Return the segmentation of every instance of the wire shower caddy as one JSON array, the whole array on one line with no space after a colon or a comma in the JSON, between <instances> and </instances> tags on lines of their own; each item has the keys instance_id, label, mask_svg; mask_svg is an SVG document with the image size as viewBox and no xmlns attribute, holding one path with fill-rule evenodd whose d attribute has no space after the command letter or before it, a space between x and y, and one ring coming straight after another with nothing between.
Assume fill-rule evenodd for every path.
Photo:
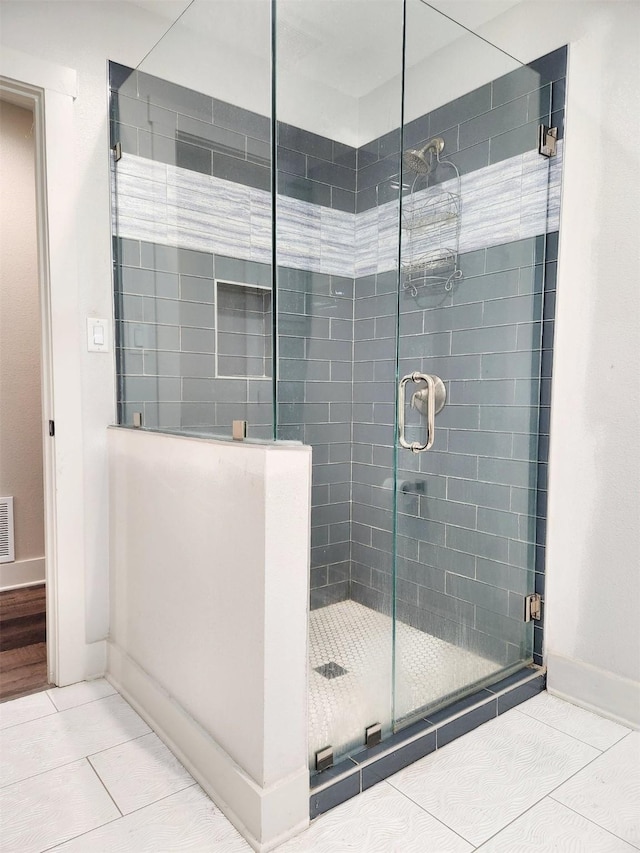
<instances>
[{"instance_id":1,"label":"wire shower caddy","mask_svg":"<svg viewBox=\"0 0 640 853\"><path fill-rule=\"evenodd\" d=\"M421 152L408 152L419 157L426 151L430 160L422 159L426 166L416 174L409 193L403 204L402 227L406 234L402 266L402 287L415 297L421 288L438 287L446 292L451 291L455 281L460 280L463 274L458 265L461 221L461 181L459 171L455 164L446 158L441 159L440 154L444 147L444 140L436 139L427 144ZM437 172L439 183L432 182ZM406 164L418 162L415 157ZM446 178L444 170L450 173Z\"/></svg>"}]
</instances>

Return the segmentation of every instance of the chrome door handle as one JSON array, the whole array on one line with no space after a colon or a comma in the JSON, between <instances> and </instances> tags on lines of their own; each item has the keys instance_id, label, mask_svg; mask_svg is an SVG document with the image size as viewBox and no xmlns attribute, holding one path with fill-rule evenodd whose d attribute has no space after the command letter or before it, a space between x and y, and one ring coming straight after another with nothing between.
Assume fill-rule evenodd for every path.
<instances>
[{"instance_id":1,"label":"chrome door handle","mask_svg":"<svg viewBox=\"0 0 640 853\"><path fill-rule=\"evenodd\" d=\"M443 408L446 398L445 384L437 377L415 371L412 373L404 376L399 383L397 420L398 424L398 435L400 446L415 453L424 452L433 446L435 439L435 415ZM408 442L405 437L405 389L408 382L425 382L427 387L415 393L412 398L412 405L422 413L426 415L427 425L426 443L422 444L418 442Z\"/></svg>"}]
</instances>

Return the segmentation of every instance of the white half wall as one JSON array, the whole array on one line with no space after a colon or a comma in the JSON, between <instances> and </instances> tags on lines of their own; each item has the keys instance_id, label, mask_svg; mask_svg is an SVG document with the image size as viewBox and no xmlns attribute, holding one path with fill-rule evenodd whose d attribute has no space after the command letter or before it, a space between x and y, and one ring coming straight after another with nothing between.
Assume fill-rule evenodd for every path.
<instances>
[{"instance_id":1,"label":"white half wall","mask_svg":"<svg viewBox=\"0 0 640 853\"><path fill-rule=\"evenodd\" d=\"M309 789L307 758L307 627L309 580L311 449L300 445L234 443L118 428L108 430L110 495L111 617L108 676L182 759L211 796L256 850L266 850L307 825Z\"/></svg>"}]
</instances>

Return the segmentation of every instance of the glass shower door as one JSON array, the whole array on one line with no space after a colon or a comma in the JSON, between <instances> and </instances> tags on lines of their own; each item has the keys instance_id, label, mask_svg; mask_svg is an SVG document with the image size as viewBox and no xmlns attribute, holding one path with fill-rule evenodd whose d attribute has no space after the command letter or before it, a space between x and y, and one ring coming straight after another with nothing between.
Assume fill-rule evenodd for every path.
<instances>
[{"instance_id":1,"label":"glass shower door","mask_svg":"<svg viewBox=\"0 0 640 853\"><path fill-rule=\"evenodd\" d=\"M403 0L371 4L365 17L361 0L279 0L275 5L275 165L277 184L275 213L277 382L276 407L277 439L302 441L313 448L312 481L309 642L309 761L312 772L364 748L366 728L377 725L383 738L392 730L393 600L394 401L398 274L395 268L398 234Z\"/></svg>"},{"instance_id":2,"label":"glass shower door","mask_svg":"<svg viewBox=\"0 0 640 853\"><path fill-rule=\"evenodd\" d=\"M549 124L550 88L539 75L416 0L407 0L398 347L395 611L395 726L427 714L533 661L533 623L525 620L525 598L534 591L543 276L547 203L548 161L537 153L537 125ZM445 61L457 71L443 83L441 73ZM433 37L441 39L443 50L433 53Z\"/></svg>"},{"instance_id":3,"label":"glass shower door","mask_svg":"<svg viewBox=\"0 0 640 853\"><path fill-rule=\"evenodd\" d=\"M309 756L311 771L321 768L317 753L360 760L368 727L378 724L381 735L531 661L533 629L523 618L525 596L533 590L542 296L540 290L546 226L548 162L535 153L538 123L549 123L550 92L538 75L419 0L378 2L362 17L362 0L278 0L274 7L275 342L276 437L313 446L310 591Z\"/></svg>"}]
</instances>

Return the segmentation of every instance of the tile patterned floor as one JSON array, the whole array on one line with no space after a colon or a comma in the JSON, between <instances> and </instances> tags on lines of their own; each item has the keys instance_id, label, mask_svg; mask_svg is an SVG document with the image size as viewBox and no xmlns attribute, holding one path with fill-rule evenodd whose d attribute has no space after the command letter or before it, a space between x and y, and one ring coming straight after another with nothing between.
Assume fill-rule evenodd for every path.
<instances>
[{"instance_id":1,"label":"tile patterned floor","mask_svg":"<svg viewBox=\"0 0 640 853\"><path fill-rule=\"evenodd\" d=\"M486 853L631 853L640 849L640 734L543 693L425 758L314 821L309 830L278 848L284 853L469 853L476 850ZM195 851L199 853L251 853L246 843L148 727L105 680L97 680L14 700L0 705L0 821L3 853L42 853L46 851L144 853Z\"/></svg>"},{"instance_id":2,"label":"tile patterned floor","mask_svg":"<svg viewBox=\"0 0 640 853\"><path fill-rule=\"evenodd\" d=\"M354 746L361 749L365 726L391 718L392 648L392 621L390 617L353 601L348 600L312 611L310 616L309 751L310 766L313 766L316 751L332 744L336 758ZM400 622L396 634L396 711L399 718L499 671L500 667L494 662ZM329 679L318 673L316 667L335 662L346 670L346 674Z\"/></svg>"}]
</instances>

